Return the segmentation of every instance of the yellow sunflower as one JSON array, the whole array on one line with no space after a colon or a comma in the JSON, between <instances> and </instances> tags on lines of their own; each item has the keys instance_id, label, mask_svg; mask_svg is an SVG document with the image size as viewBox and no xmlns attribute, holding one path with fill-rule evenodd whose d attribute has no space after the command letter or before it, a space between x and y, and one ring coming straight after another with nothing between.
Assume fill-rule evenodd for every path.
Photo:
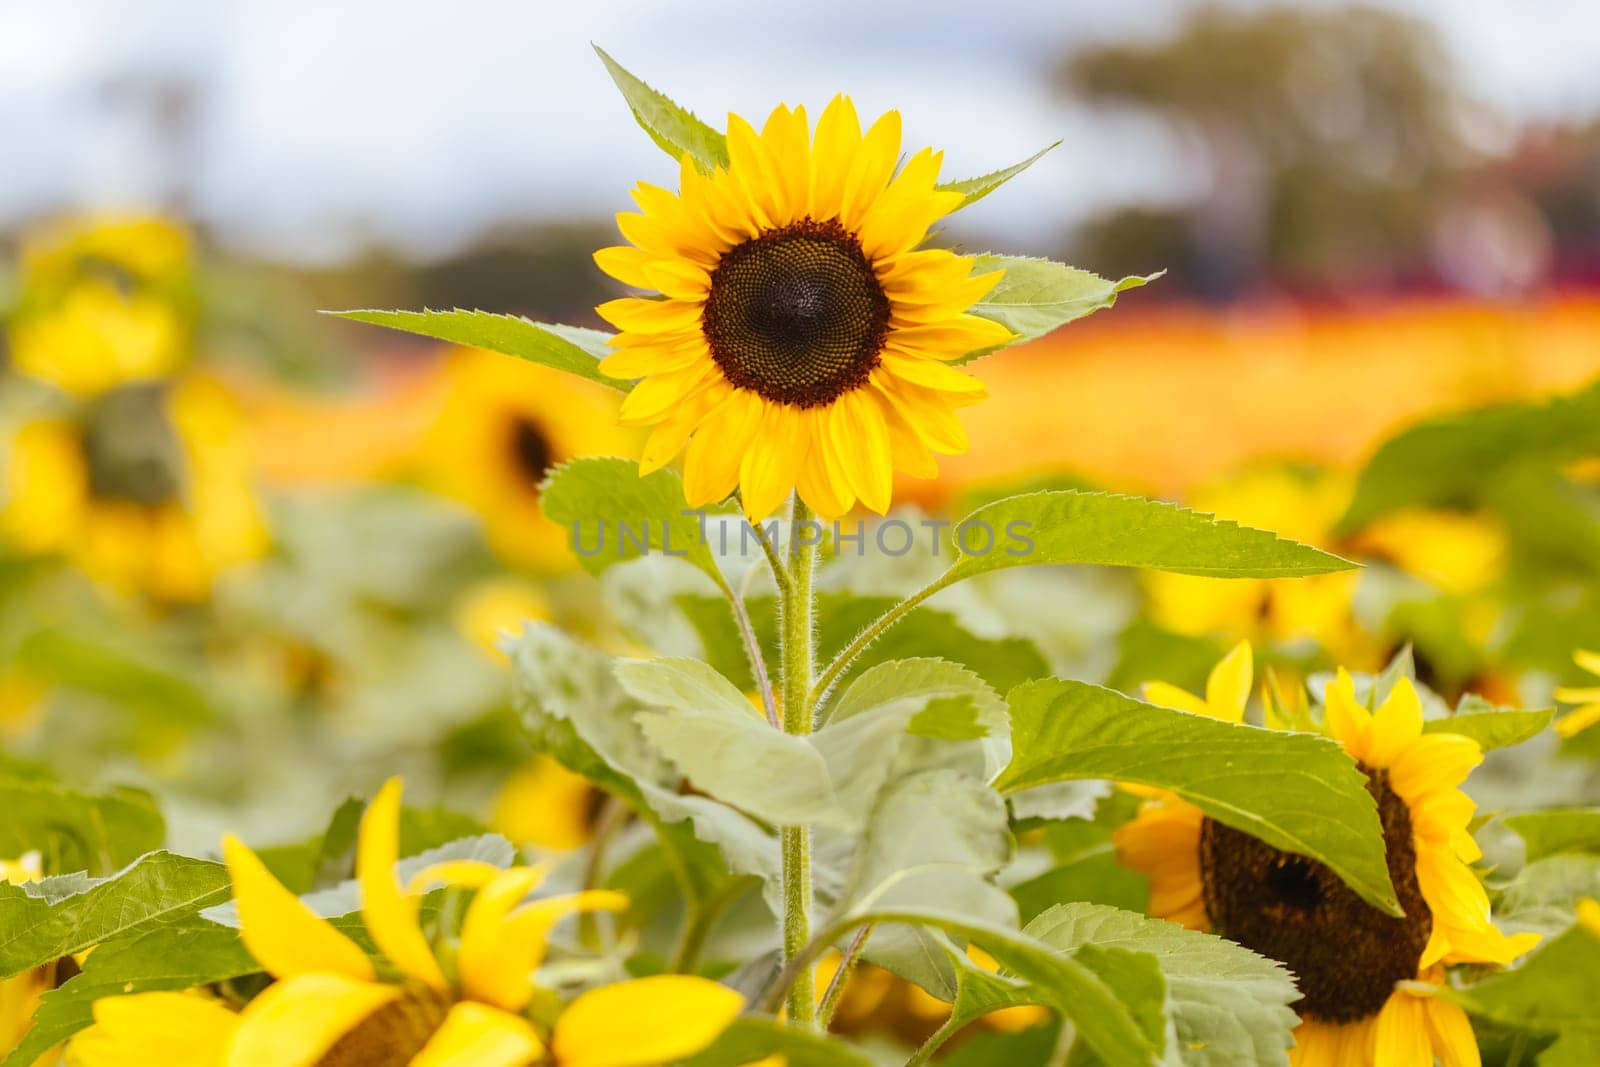
<instances>
[{"instance_id":1,"label":"yellow sunflower","mask_svg":"<svg viewBox=\"0 0 1600 1067\"><path fill-rule=\"evenodd\" d=\"M1323 729L1342 745L1366 775L1383 825L1390 875L1406 915L1392 918L1365 903L1326 867L1310 859L1277 850L1238 830L1219 824L1172 794L1157 794L1114 836L1119 860L1150 878L1151 913L1194 929L1214 931L1283 964L1295 974L1302 997L1291 1060L1294 1065L1430 1067L1436 1058L1448 1067L1479 1063L1472 1027L1458 1005L1430 993L1444 981L1444 966L1457 963L1507 964L1528 950L1539 940L1536 934L1503 935L1492 923L1488 896L1469 865L1482 856L1468 829L1475 805L1458 787L1483 757L1477 741L1445 732L1424 733L1422 705L1412 682L1402 679L1374 712L1359 703L1351 676L1342 670L1327 689ZM1147 691L1153 701L1238 723L1250 691L1248 655L1236 652L1214 670L1205 700L1164 686Z\"/></svg>"},{"instance_id":2,"label":"yellow sunflower","mask_svg":"<svg viewBox=\"0 0 1600 1067\"><path fill-rule=\"evenodd\" d=\"M582 455L632 456L636 451L635 434L617 426L617 406L612 391L539 366L470 348L451 351L441 368L443 397L437 418L424 440L420 454L424 480L434 489L480 514L491 546L508 561L543 571L565 570L574 564L566 530L544 516L540 504L540 486L554 466Z\"/></svg>"},{"instance_id":3,"label":"yellow sunflower","mask_svg":"<svg viewBox=\"0 0 1600 1067\"><path fill-rule=\"evenodd\" d=\"M1555 730L1563 738L1570 738L1600 721L1600 686L1586 688L1562 687L1554 691L1556 699L1563 702L1579 705L1556 721ZM1573 659L1582 669L1600 678L1600 652L1579 649L1573 653Z\"/></svg>"},{"instance_id":4,"label":"yellow sunflower","mask_svg":"<svg viewBox=\"0 0 1600 1067\"><path fill-rule=\"evenodd\" d=\"M128 382L155 379L177 370L190 355L192 318L187 289L190 255L189 238L182 229L160 218L70 220L33 236L23 247L22 299L10 332L11 366L16 371L79 395L92 395Z\"/></svg>"},{"instance_id":5,"label":"yellow sunflower","mask_svg":"<svg viewBox=\"0 0 1600 1067\"><path fill-rule=\"evenodd\" d=\"M8 978L0 978L0 1055L15 1047L31 1027L34 1013L43 994L56 986L58 981L57 964L48 964ZM39 880L42 876L39 853L31 852L15 859L0 859L0 882L16 884ZM40 1067L56 1060L52 1051L40 1057L36 1064Z\"/></svg>"},{"instance_id":6,"label":"yellow sunflower","mask_svg":"<svg viewBox=\"0 0 1600 1067\"><path fill-rule=\"evenodd\" d=\"M792 490L823 517L837 517L859 502L880 514L889 508L894 471L930 478L936 471L933 454L964 452L968 440L954 409L984 397L984 385L948 362L1010 339L1007 328L967 312L1000 280L998 271L972 277L973 260L939 249L920 248L932 224L961 204L962 195L935 187L943 155L924 148L895 172L901 149L900 116L888 111L863 134L852 102L841 95L826 106L813 137L803 108L777 107L759 133L741 117L729 115L727 139L729 164L706 176L684 157L678 193L640 182L632 195L642 211L617 215L618 226L631 245L602 249L594 256L601 269L629 286L661 293L661 298L631 297L605 302L596 311L620 331L600 369L611 377L640 380L621 407L624 424L651 427L640 469L657 470L687 446L684 468L687 498L693 507L720 501L739 487L746 512L757 520L771 513Z\"/></svg>"},{"instance_id":7,"label":"yellow sunflower","mask_svg":"<svg viewBox=\"0 0 1600 1067\"><path fill-rule=\"evenodd\" d=\"M249 450L241 418L227 393L211 379L193 377L162 384L129 384L99 395L76 415L35 420L20 427L10 443L5 464L0 528L23 553L64 555L90 577L122 592L142 591L163 600L190 601L204 598L219 571L260 555L266 549L266 528L250 482Z\"/></svg>"},{"instance_id":8,"label":"yellow sunflower","mask_svg":"<svg viewBox=\"0 0 1600 1067\"><path fill-rule=\"evenodd\" d=\"M743 1008L740 994L707 979L678 975L655 976L592 989L566 1005L550 1034L544 1036L524 1014L552 927L566 914L625 907L625 896L599 890L524 902L543 876L537 867L498 868L474 861L450 861L425 869L404 888L395 876L401 793L399 780L389 781L364 814L358 838L357 863L364 926L388 965L381 972L362 949L278 882L255 854L231 836L224 843L245 946L276 981L238 1012L192 993L148 993L103 999L95 1004L95 1025L72 1040L68 1055L71 1067L417 1067L641 1067L688 1057L713 1041ZM476 889L452 953L438 953L419 924L420 891L437 883Z\"/></svg>"}]
</instances>

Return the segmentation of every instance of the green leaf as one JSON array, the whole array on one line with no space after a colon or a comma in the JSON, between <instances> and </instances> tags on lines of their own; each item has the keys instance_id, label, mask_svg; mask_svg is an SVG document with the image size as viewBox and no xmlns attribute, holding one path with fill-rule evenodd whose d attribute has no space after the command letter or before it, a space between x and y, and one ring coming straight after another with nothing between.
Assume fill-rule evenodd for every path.
<instances>
[{"instance_id":1,"label":"green leaf","mask_svg":"<svg viewBox=\"0 0 1600 1067\"><path fill-rule=\"evenodd\" d=\"M122 787L102 794L86 794L53 782L35 779L17 780L0 777L0 856L16 856L36 849L43 855L46 869L109 874L128 865L141 855L159 849L165 841L165 823L148 792Z\"/></svg>"},{"instance_id":2,"label":"green leaf","mask_svg":"<svg viewBox=\"0 0 1600 1067\"><path fill-rule=\"evenodd\" d=\"M605 376L598 369L598 362L608 354L609 333L566 325L537 323L519 316L458 308L451 310L426 310L418 311L366 309L326 312L335 316L513 356L626 392L628 384Z\"/></svg>"},{"instance_id":3,"label":"green leaf","mask_svg":"<svg viewBox=\"0 0 1600 1067\"><path fill-rule=\"evenodd\" d=\"M1091 684L1047 678L1018 687L1008 695L1015 757L994 784L1003 793L1072 778L1107 778L1170 790L1219 822L1249 834L1274 847L1318 860L1328 866L1369 903L1392 914L1401 914L1388 873L1381 828L1365 777L1339 744L1321 736L1268 730L1160 708Z\"/></svg>"},{"instance_id":4,"label":"green leaf","mask_svg":"<svg viewBox=\"0 0 1600 1067\"><path fill-rule=\"evenodd\" d=\"M653 552L680 558L700 569L721 589L727 586L701 533L698 516L689 510L679 475L663 468L641 478L636 461L610 457L586 457L562 464L550 473L540 498L544 512L553 521L567 529L580 563L589 573L599 575L613 565Z\"/></svg>"},{"instance_id":5,"label":"green leaf","mask_svg":"<svg viewBox=\"0 0 1600 1067\"><path fill-rule=\"evenodd\" d=\"M779 865L776 839L745 815L708 797L678 794L678 775L654 749L635 720L643 707L616 681L614 658L575 641L552 626L529 626L507 650L513 664L514 698L533 747L620 798L654 827L664 846L672 851L692 899L707 900L724 890L729 870L776 881Z\"/></svg>"},{"instance_id":6,"label":"green leaf","mask_svg":"<svg viewBox=\"0 0 1600 1067\"><path fill-rule=\"evenodd\" d=\"M220 713L216 696L193 678L193 668L139 648L130 634L91 633L50 626L28 635L16 650L16 661L43 682L104 696L124 706L146 709L190 728L215 722Z\"/></svg>"},{"instance_id":7,"label":"green leaf","mask_svg":"<svg viewBox=\"0 0 1600 1067\"><path fill-rule=\"evenodd\" d=\"M1547 937L1558 935L1573 925L1577 904L1585 898L1600 898L1600 856L1568 853L1552 856L1527 863L1510 882L1504 885L1495 904L1495 923L1508 932L1532 931Z\"/></svg>"},{"instance_id":8,"label":"green leaf","mask_svg":"<svg viewBox=\"0 0 1600 1067\"><path fill-rule=\"evenodd\" d=\"M846 680L879 663L912 658L934 657L967 667L999 693L1049 672L1047 662L1033 642L1021 637L984 638L971 633L950 613L921 606L911 612L852 663ZM704 657L721 673L745 690L757 688L725 599L706 595L680 595L674 599L700 637ZM865 627L899 602L893 597L860 596L833 590L817 596L816 655L824 663L844 649ZM777 662L777 609L774 597L751 597L745 602L768 663Z\"/></svg>"},{"instance_id":9,"label":"green leaf","mask_svg":"<svg viewBox=\"0 0 1600 1067\"><path fill-rule=\"evenodd\" d=\"M1023 172L1062 143L1059 139L1021 162L977 177L940 183L938 187L941 191L959 192L965 197L959 207L964 208L982 199L1005 183Z\"/></svg>"},{"instance_id":10,"label":"green leaf","mask_svg":"<svg viewBox=\"0 0 1600 1067\"><path fill-rule=\"evenodd\" d=\"M94 1002L104 997L160 990L184 990L259 972L261 968L244 947L237 931L203 922L153 931L105 945L88 955L81 973L42 997L33 1025L19 1045L0 1063L0 1067L27 1067L55 1045L92 1024Z\"/></svg>"},{"instance_id":11,"label":"green leaf","mask_svg":"<svg viewBox=\"0 0 1600 1067\"><path fill-rule=\"evenodd\" d=\"M1506 816L1501 821L1522 838L1526 851L1526 860L1531 863L1548 856L1576 852L1600 852L1600 808L1585 808L1531 812Z\"/></svg>"},{"instance_id":12,"label":"green leaf","mask_svg":"<svg viewBox=\"0 0 1600 1067\"><path fill-rule=\"evenodd\" d=\"M682 1067L735 1067L756 1062L775 1055L782 1056L785 1067L872 1067L875 1061L840 1041L804 1028L787 1026L774 1020L747 1016L737 1020L708 1048L683 1062Z\"/></svg>"},{"instance_id":13,"label":"green leaf","mask_svg":"<svg viewBox=\"0 0 1600 1067\"><path fill-rule=\"evenodd\" d=\"M1600 974L1600 939L1578 925L1560 936L1543 944L1514 969L1492 974L1461 990L1446 988L1442 994L1460 1002L1469 1012L1505 1025L1543 1032L1574 1031L1600 1035L1600 1013L1595 1013L1592 983L1584 977Z\"/></svg>"},{"instance_id":14,"label":"green leaf","mask_svg":"<svg viewBox=\"0 0 1600 1067\"><path fill-rule=\"evenodd\" d=\"M1554 716L1554 709L1532 710L1509 709L1461 710L1467 706L1465 698L1456 713L1448 717L1427 720L1424 724L1424 733L1448 732L1472 738L1485 750L1514 746L1535 737L1547 728Z\"/></svg>"},{"instance_id":15,"label":"green leaf","mask_svg":"<svg viewBox=\"0 0 1600 1067\"><path fill-rule=\"evenodd\" d=\"M718 166L727 167L729 159L724 136L689 112L627 71L603 50L594 46L639 124L657 145L677 162L686 153L691 156L700 172L708 175Z\"/></svg>"},{"instance_id":16,"label":"green leaf","mask_svg":"<svg viewBox=\"0 0 1600 1067\"><path fill-rule=\"evenodd\" d=\"M203 908L228 899L230 879L221 864L162 851L146 855L116 874L101 880L57 879L22 885L0 884L0 979L116 939L142 933L190 917Z\"/></svg>"},{"instance_id":17,"label":"green leaf","mask_svg":"<svg viewBox=\"0 0 1600 1067\"><path fill-rule=\"evenodd\" d=\"M1005 270L1005 275L988 295L969 309L971 313L998 322L1017 335L1000 347L975 352L953 362L958 366L1000 348L1041 337L1061 326L1114 304L1120 292L1143 286L1161 275L1133 276L1114 281L1046 259L985 254L974 257L973 275Z\"/></svg>"},{"instance_id":18,"label":"green leaf","mask_svg":"<svg viewBox=\"0 0 1600 1067\"><path fill-rule=\"evenodd\" d=\"M1600 1061L1600 1033L1573 1031L1563 1032L1557 1041L1538 1054L1537 1067L1591 1067Z\"/></svg>"},{"instance_id":19,"label":"green leaf","mask_svg":"<svg viewBox=\"0 0 1600 1067\"><path fill-rule=\"evenodd\" d=\"M1600 384L1599 380L1578 393L1545 401L1527 401L1453 414L1411 425L1381 445L1361 473L1350 505L1338 525L1339 533L1353 532L1384 513L1406 506L1454 504L1472 501L1502 473L1516 465L1531 463L1557 464L1600 453Z\"/></svg>"},{"instance_id":20,"label":"green leaf","mask_svg":"<svg viewBox=\"0 0 1600 1067\"><path fill-rule=\"evenodd\" d=\"M1011 856L1005 804L995 792L969 776L944 768L908 774L883 787L860 838L819 836L817 841L820 893L824 904L835 895L825 869L829 854L853 848L854 856L830 912L837 915L904 904L937 909L1011 928L1016 924L1016 905L991 879ZM866 945L865 959L895 972L945 1000L956 995L955 971L941 945L921 927L889 924L876 927Z\"/></svg>"},{"instance_id":21,"label":"green leaf","mask_svg":"<svg viewBox=\"0 0 1600 1067\"><path fill-rule=\"evenodd\" d=\"M1042 873L1011 887L1010 892L1018 904L1020 918L1025 924L1053 906L1065 902L1084 902L1140 911L1146 910L1149 896L1145 877L1118 864L1109 828L1077 818L1051 826L1052 849L1059 856L1056 865ZM1069 850L1063 849L1070 837L1074 846Z\"/></svg>"},{"instance_id":22,"label":"green leaf","mask_svg":"<svg viewBox=\"0 0 1600 1067\"><path fill-rule=\"evenodd\" d=\"M854 921L916 924L960 937L983 948L1014 976L1033 985L1038 1002L1073 1020L1080 1040L1110 1067L1154 1064L1161 1050L1118 994L1128 989L1125 982L1108 982L1088 962L1062 952L1026 934L989 922L936 909L905 905L877 905L851 914Z\"/></svg>"},{"instance_id":23,"label":"green leaf","mask_svg":"<svg viewBox=\"0 0 1600 1067\"><path fill-rule=\"evenodd\" d=\"M1075 902L1054 907L1030 922L1023 932L1067 953L1087 944L1149 953L1157 960L1168 985L1169 1009L1177 1031L1179 1059L1193 1067L1230 1067L1234 1064L1287 1064L1291 1030L1298 1020L1291 1006L1300 996L1290 973L1280 965L1230 941L1116 908Z\"/></svg>"},{"instance_id":24,"label":"green leaf","mask_svg":"<svg viewBox=\"0 0 1600 1067\"><path fill-rule=\"evenodd\" d=\"M993 532L993 548L985 554L958 553L958 559L940 582L944 586L979 574L1018 566L1071 563L1137 567L1216 578L1291 578L1349 570L1357 566L1332 554L1259 530L1166 503L1117 494L1061 490L1015 496L979 508L956 525L957 531L968 525Z\"/></svg>"},{"instance_id":25,"label":"green leaf","mask_svg":"<svg viewBox=\"0 0 1600 1067\"><path fill-rule=\"evenodd\" d=\"M616 674L624 689L642 703L666 710L641 712L635 719L646 736L698 790L775 825L797 825L839 820L842 816L823 756L803 737L786 734L759 718L741 693L707 666L692 660L619 661Z\"/></svg>"}]
</instances>

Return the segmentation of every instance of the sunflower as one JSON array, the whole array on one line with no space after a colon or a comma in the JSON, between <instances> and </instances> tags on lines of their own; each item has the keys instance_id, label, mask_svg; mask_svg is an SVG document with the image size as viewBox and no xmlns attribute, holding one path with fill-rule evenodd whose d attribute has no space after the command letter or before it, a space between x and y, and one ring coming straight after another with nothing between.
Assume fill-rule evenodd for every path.
<instances>
[{"instance_id":1,"label":"sunflower","mask_svg":"<svg viewBox=\"0 0 1600 1067\"><path fill-rule=\"evenodd\" d=\"M1413 683L1403 678L1374 712L1360 704L1350 675L1342 670L1327 689L1323 729L1343 746L1366 776L1383 826L1390 875L1406 915L1393 918L1361 900L1323 864L1270 847L1247 834L1216 822L1172 794L1157 794L1114 837L1120 862L1150 878L1151 913L1194 929L1214 931L1287 966L1296 976L1302 996L1292 1065L1429 1067L1436 1057L1448 1067L1479 1062L1472 1028L1461 1008L1432 992L1443 983L1445 966L1457 963L1507 964L1538 942L1534 934L1503 935L1491 922L1489 899L1469 865L1482 856L1468 829L1475 805L1458 787L1483 757L1477 741L1445 732L1423 733L1423 708ZM1248 645L1213 670L1205 699L1160 685L1146 690L1152 701L1229 721L1241 721L1250 689Z\"/></svg>"},{"instance_id":2,"label":"sunflower","mask_svg":"<svg viewBox=\"0 0 1600 1067\"><path fill-rule=\"evenodd\" d=\"M543 515L540 504L542 483L554 467L578 456L598 454L632 456L637 449L634 434L616 426L617 407L610 390L539 366L472 349L452 350L440 368L443 397L436 420L425 436L420 455L423 478L430 487L470 508L482 518L490 545L506 560L541 571L567 570L573 563L567 531Z\"/></svg>"},{"instance_id":3,"label":"sunflower","mask_svg":"<svg viewBox=\"0 0 1600 1067\"><path fill-rule=\"evenodd\" d=\"M189 358L192 327L189 287L190 247L185 231L162 219L135 217L69 221L32 236L24 246L22 293L19 309L10 331L11 368L74 394L93 395L132 381L148 381L174 372Z\"/></svg>"},{"instance_id":4,"label":"sunflower","mask_svg":"<svg viewBox=\"0 0 1600 1067\"><path fill-rule=\"evenodd\" d=\"M1563 738L1569 738L1574 736L1600 721L1600 686L1586 688L1562 687L1555 691L1556 700L1579 705L1556 721L1555 730ZM1579 649L1573 653L1573 660L1588 673L1600 677L1600 652Z\"/></svg>"},{"instance_id":5,"label":"sunflower","mask_svg":"<svg viewBox=\"0 0 1600 1067\"><path fill-rule=\"evenodd\" d=\"M757 520L771 513L792 490L823 517L837 517L859 502L880 514L888 509L895 470L926 478L937 472L933 453L962 453L968 441L954 410L986 395L982 383L950 366L950 361L1011 339L1006 327L967 312L999 282L999 271L972 277L973 260L939 249L919 249L934 222L960 206L963 195L936 187L943 154L924 148L895 172L901 149L900 116L888 111L863 134L852 101L840 95L824 109L813 137L803 108L776 107L759 133L736 114L728 117L728 165L704 175L684 156L678 193L641 182L632 192L641 212L618 214L618 226L631 245L601 249L594 257L604 272L628 285L661 293L661 298L627 297L602 304L596 311L620 331L600 369L610 377L640 380L622 405L623 423L651 427L640 470L659 469L686 447L685 490L692 507L720 501L739 487L746 513Z\"/></svg>"},{"instance_id":6,"label":"sunflower","mask_svg":"<svg viewBox=\"0 0 1600 1067\"><path fill-rule=\"evenodd\" d=\"M46 964L7 978L0 978L0 1056L15 1047L30 1029L41 997L76 972L75 960L68 958ZM37 852L30 852L14 859L0 859L0 883L20 884L39 881L43 875L40 856ZM34 1061L35 1067L43 1067L57 1062L57 1052L51 1049Z\"/></svg>"},{"instance_id":7,"label":"sunflower","mask_svg":"<svg viewBox=\"0 0 1600 1067\"><path fill-rule=\"evenodd\" d=\"M250 482L249 453L241 418L227 393L211 379L193 377L169 382L125 385L101 394L72 415L37 419L19 427L10 444L4 475L5 496L0 528L24 553L64 555L92 578L122 592L144 591L163 601L202 600L219 571L258 556L266 549L266 531Z\"/></svg>"},{"instance_id":8,"label":"sunflower","mask_svg":"<svg viewBox=\"0 0 1600 1067\"><path fill-rule=\"evenodd\" d=\"M95 1024L72 1041L68 1058L73 1067L133 1067L157 1062L172 1067L506 1067L553 1063L562 1067L639 1067L689 1056L712 1042L743 1007L740 995L702 977L666 975L628 981L584 992L563 1009L548 1039L524 1016L552 926L568 913L623 908L627 898L605 890L524 902L543 874L534 867L497 868L475 861L448 861L420 871L405 889L396 878L401 792L399 780L389 781L363 815L356 850L364 926L389 966L381 973L362 949L278 882L254 853L230 836L223 850L233 884L244 944L275 981L239 1012L195 993L144 993L96 1001ZM419 891L435 883L476 889L452 956L437 953L419 924Z\"/></svg>"}]
</instances>

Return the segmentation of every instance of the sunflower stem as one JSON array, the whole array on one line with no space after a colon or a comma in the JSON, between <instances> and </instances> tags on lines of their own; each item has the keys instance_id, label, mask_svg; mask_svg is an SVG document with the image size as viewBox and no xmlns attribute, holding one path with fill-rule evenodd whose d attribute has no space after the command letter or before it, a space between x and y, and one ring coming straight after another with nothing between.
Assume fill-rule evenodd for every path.
<instances>
[{"instance_id":1,"label":"sunflower stem","mask_svg":"<svg viewBox=\"0 0 1600 1067\"><path fill-rule=\"evenodd\" d=\"M917 1067L930 1061L933 1055L952 1037L962 1028L957 1019L952 1017L937 1029L913 1054L906 1062L906 1067Z\"/></svg>"},{"instance_id":2,"label":"sunflower stem","mask_svg":"<svg viewBox=\"0 0 1600 1067\"><path fill-rule=\"evenodd\" d=\"M867 941L875 926L870 923L860 928L847 947L821 999L818 1016L819 1029L827 1030L843 996L844 991L855 969Z\"/></svg>"},{"instance_id":3,"label":"sunflower stem","mask_svg":"<svg viewBox=\"0 0 1600 1067\"><path fill-rule=\"evenodd\" d=\"M796 495L788 530L786 583L780 581L780 604L781 714L783 731L794 736L812 733L813 717L810 697L813 671L814 600L812 582L817 550L806 535L812 518L810 510ZM806 949L811 939L811 915L813 899L810 828L803 825L781 827L780 832L784 910L783 937L785 961L791 961ZM789 989L788 1010L790 1020L803 1026L815 1023L814 968L808 964L802 967Z\"/></svg>"},{"instance_id":4,"label":"sunflower stem","mask_svg":"<svg viewBox=\"0 0 1600 1067\"><path fill-rule=\"evenodd\" d=\"M814 708L824 708L833 688L855 660L885 632L927 599L950 584L948 576L943 576L897 603L860 633L826 668L812 690L809 699Z\"/></svg>"}]
</instances>

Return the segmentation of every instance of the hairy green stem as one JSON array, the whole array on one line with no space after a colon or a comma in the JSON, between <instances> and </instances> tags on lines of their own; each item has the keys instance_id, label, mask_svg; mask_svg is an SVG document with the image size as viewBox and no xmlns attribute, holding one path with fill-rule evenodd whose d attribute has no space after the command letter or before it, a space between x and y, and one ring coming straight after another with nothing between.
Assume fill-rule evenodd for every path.
<instances>
[{"instance_id":1,"label":"hairy green stem","mask_svg":"<svg viewBox=\"0 0 1600 1067\"><path fill-rule=\"evenodd\" d=\"M813 668L814 601L812 583L817 547L807 542L812 515L808 507L796 495L788 533L787 583L780 581L781 718L783 731L792 735L809 735L813 726L811 691ZM792 962L810 943L813 895L810 828L805 826L781 827L784 959ZM808 964L796 974L788 992L789 1017L794 1023L809 1025L815 1021L814 972Z\"/></svg>"},{"instance_id":2,"label":"hairy green stem","mask_svg":"<svg viewBox=\"0 0 1600 1067\"><path fill-rule=\"evenodd\" d=\"M906 1062L906 1067L917 1067L930 1061L933 1055L952 1037L963 1027L953 1016L938 1028L913 1054Z\"/></svg>"},{"instance_id":3,"label":"hairy green stem","mask_svg":"<svg viewBox=\"0 0 1600 1067\"><path fill-rule=\"evenodd\" d=\"M896 604L866 628L843 650L833 660L818 679L810 694L812 706L819 708L824 706L833 688L855 659L885 632L916 607L949 584L948 575L942 577Z\"/></svg>"},{"instance_id":4,"label":"hairy green stem","mask_svg":"<svg viewBox=\"0 0 1600 1067\"><path fill-rule=\"evenodd\" d=\"M818 1016L819 1029L827 1030L842 998L843 994L873 928L870 923L860 929L847 947L819 1005Z\"/></svg>"}]
</instances>

